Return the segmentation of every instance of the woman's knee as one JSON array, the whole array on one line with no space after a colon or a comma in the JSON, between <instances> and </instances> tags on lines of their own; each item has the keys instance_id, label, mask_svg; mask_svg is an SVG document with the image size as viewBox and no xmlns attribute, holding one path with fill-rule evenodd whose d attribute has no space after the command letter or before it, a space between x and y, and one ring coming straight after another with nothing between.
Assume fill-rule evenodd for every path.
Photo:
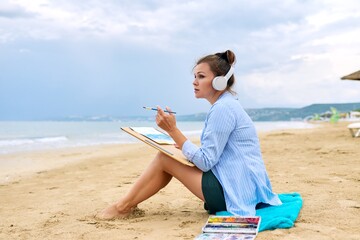
<instances>
[{"instance_id":1,"label":"woman's knee","mask_svg":"<svg viewBox=\"0 0 360 240\"><path fill-rule=\"evenodd\" d=\"M153 158L152 164L154 164L158 167L164 168L169 161L169 159L170 157L165 154L161 152L158 152L154 159Z\"/></svg>"},{"instance_id":2,"label":"woman's knee","mask_svg":"<svg viewBox=\"0 0 360 240\"><path fill-rule=\"evenodd\" d=\"M182 164L178 162L165 154L161 152L158 152L154 159L153 164L156 164L156 166L161 167L165 172L172 173L176 166L180 165Z\"/></svg>"},{"instance_id":3,"label":"woman's knee","mask_svg":"<svg viewBox=\"0 0 360 240\"><path fill-rule=\"evenodd\" d=\"M162 164L168 156L161 152L158 152L155 157L154 160L154 162L160 163Z\"/></svg>"}]
</instances>

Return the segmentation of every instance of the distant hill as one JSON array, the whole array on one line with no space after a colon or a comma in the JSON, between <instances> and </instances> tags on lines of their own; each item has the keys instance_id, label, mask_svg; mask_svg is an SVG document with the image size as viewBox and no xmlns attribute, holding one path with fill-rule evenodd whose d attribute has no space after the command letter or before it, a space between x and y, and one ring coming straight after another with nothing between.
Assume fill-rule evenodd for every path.
<instances>
[{"instance_id":1,"label":"distant hill","mask_svg":"<svg viewBox=\"0 0 360 240\"><path fill-rule=\"evenodd\" d=\"M314 104L298 109L292 113L300 117L304 118L307 116L312 115L316 113L323 113L330 110L331 107L335 108L340 112L347 112L351 111L360 110L360 103L345 103L341 104L337 103L334 103L330 104Z\"/></svg>"},{"instance_id":2,"label":"distant hill","mask_svg":"<svg viewBox=\"0 0 360 240\"><path fill-rule=\"evenodd\" d=\"M356 110L360 110L360 103L348 103L340 104L335 103L331 104L314 104L301 108L250 108L245 110L249 115L253 121L283 121L302 120L309 116L314 116L314 114L321 114L330 111L331 107L335 108L342 113ZM68 116L70 117L59 118L54 120L67 121L133 121L155 121L154 116L132 116L124 117L102 116ZM182 115L177 115L176 117L177 121L204 121L207 113L196 113L198 114Z\"/></svg>"},{"instance_id":3,"label":"distant hill","mask_svg":"<svg viewBox=\"0 0 360 240\"><path fill-rule=\"evenodd\" d=\"M290 118L298 118L293 116L292 117L292 113L298 109L292 108L260 108L258 109L245 109L245 110L249 115L253 121L288 121L292 119Z\"/></svg>"},{"instance_id":4,"label":"distant hill","mask_svg":"<svg viewBox=\"0 0 360 240\"><path fill-rule=\"evenodd\" d=\"M179 121L204 121L206 117L207 113L198 113L196 114L186 115L182 115L176 116L176 120Z\"/></svg>"},{"instance_id":5,"label":"distant hill","mask_svg":"<svg viewBox=\"0 0 360 240\"><path fill-rule=\"evenodd\" d=\"M360 110L360 103L346 103L342 104L334 103L330 103L328 104L314 104L300 108L271 108L249 109L245 109L251 118L255 121L281 121L300 120L304 119L309 116L313 116L315 114L319 114L329 112L331 108L336 108L338 112L346 113L347 112L356 110Z\"/></svg>"},{"instance_id":6,"label":"distant hill","mask_svg":"<svg viewBox=\"0 0 360 240\"><path fill-rule=\"evenodd\" d=\"M331 107L336 108L340 112L347 112L356 110L360 110L360 103L345 103L341 104L335 103L331 103L329 104L314 104L300 108L250 108L245 110L249 115L253 121L281 121L302 120L309 116L313 116L315 114L320 114L325 112L330 111ZM206 113L197 113L199 114L177 116L177 120L182 121L201 121L205 120Z\"/></svg>"}]
</instances>

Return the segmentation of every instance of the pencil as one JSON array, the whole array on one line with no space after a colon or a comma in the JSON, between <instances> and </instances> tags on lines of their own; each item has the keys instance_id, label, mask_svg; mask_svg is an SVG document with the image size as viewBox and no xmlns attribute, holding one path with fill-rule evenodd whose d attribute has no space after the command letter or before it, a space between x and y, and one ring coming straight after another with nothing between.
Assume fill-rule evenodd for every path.
<instances>
[{"instance_id":1,"label":"pencil","mask_svg":"<svg viewBox=\"0 0 360 240\"><path fill-rule=\"evenodd\" d=\"M158 109L153 107L142 107L147 110L151 110L158 111ZM169 113L176 114L176 112L164 110L162 111Z\"/></svg>"}]
</instances>

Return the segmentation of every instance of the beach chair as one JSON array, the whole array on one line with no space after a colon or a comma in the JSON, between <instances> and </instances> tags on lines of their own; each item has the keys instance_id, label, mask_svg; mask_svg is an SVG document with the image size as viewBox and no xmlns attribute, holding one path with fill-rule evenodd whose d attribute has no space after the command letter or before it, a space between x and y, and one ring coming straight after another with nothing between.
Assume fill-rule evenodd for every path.
<instances>
[{"instance_id":1,"label":"beach chair","mask_svg":"<svg viewBox=\"0 0 360 240\"><path fill-rule=\"evenodd\" d=\"M348 125L348 128L350 132L353 137L360 137L360 122L358 123L352 123Z\"/></svg>"}]
</instances>

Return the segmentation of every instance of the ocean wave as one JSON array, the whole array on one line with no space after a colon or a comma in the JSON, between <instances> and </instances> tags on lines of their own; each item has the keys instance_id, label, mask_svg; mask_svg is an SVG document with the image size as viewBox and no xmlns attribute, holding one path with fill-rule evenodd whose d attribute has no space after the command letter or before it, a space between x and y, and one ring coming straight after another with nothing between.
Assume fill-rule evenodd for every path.
<instances>
[{"instance_id":1,"label":"ocean wave","mask_svg":"<svg viewBox=\"0 0 360 240\"><path fill-rule=\"evenodd\" d=\"M36 142L45 143L54 143L68 141L69 139L65 136L60 136L56 137L48 137L40 138L35 140Z\"/></svg>"},{"instance_id":2,"label":"ocean wave","mask_svg":"<svg viewBox=\"0 0 360 240\"><path fill-rule=\"evenodd\" d=\"M28 145L40 143L58 143L68 141L68 138L65 136L57 136L55 137L47 137L33 138L29 138L9 139L4 139L0 140L0 147L4 147Z\"/></svg>"},{"instance_id":3,"label":"ocean wave","mask_svg":"<svg viewBox=\"0 0 360 240\"><path fill-rule=\"evenodd\" d=\"M23 122L12 122L6 123L0 122L0 155L5 154L19 152L25 152L49 149L59 149L61 148L100 145L109 144L124 144L135 143L140 141L130 135L120 130L121 124L112 122ZM258 131L269 131L278 129L299 128L307 128L312 126L302 122L254 122ZM189 137L200 136L204 125L202 122L179 122L179 128L183 130L184 135ZM148 122L125 122L126 126L153 126Z\"/></svg>"}]
</instances>

